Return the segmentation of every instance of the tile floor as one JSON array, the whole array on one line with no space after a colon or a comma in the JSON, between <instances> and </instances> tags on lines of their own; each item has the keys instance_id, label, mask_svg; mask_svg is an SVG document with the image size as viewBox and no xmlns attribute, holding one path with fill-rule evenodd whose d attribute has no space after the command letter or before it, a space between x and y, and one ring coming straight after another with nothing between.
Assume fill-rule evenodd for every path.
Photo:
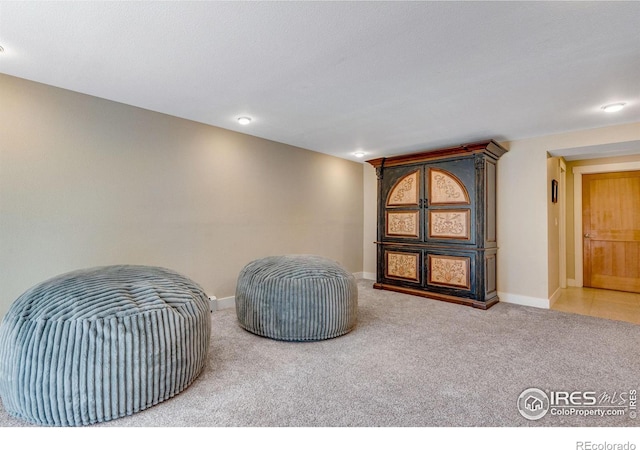
<instances>
[{"instance_id":1,"label":"tile floor","mask_svg":"<svg viewBox=\"0 0 640 450\"><path fill-rule=\"evenodd\" d=\"M551 309L560 311L569 312L585 315L640 324L640 294L600 289L570 287L565 289L561 289L561 294L557 301L552 305Z\"/></svg>"}]
</instances>

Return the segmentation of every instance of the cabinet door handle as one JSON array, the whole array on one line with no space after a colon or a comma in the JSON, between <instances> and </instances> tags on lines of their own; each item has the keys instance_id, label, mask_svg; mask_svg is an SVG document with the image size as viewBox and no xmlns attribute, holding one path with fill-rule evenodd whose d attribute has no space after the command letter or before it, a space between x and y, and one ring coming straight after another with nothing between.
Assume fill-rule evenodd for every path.
<instances>
[{"instance_id":1,"label":"cabinet door handle","mask_svg":"<svg viewBox=\"0 0 640 450\"><path fill-rule=\"evenodd\" d=\"M584 238L590 238L591 237L589 233L585 233L584 236Z\"/></svg>"}]
</instances>

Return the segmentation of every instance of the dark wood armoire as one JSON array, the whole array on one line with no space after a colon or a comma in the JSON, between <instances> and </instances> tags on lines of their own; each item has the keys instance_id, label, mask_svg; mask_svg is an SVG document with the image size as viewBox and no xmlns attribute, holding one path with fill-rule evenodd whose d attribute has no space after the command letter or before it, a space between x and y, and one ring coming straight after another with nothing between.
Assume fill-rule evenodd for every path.
<instances>
[{"instance_id":1,"label":"dark wood armoire","mask_svg":"<svg viewBox=\"0 0 640 450\"><path fill-rule=\"evenodd\" d=\"M496 278L497 262L496 217L496 185L497 161L507 150L494 141L487 141L367 161L376 168L378 180L377 279L374 288L392 290L486 309L498 302Z\"/></svg>"}]
</instances>

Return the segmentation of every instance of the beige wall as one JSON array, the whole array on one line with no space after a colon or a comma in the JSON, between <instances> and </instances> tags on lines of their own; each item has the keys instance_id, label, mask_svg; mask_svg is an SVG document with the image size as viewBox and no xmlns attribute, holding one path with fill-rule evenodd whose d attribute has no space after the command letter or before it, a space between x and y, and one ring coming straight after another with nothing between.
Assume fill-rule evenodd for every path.
<instances>
[{"instance_id":1,"label":"beige wall","mask_svg":"<svg viewBox=\"0 0 640 450\"><path fill-rule=\"evenodd\" d=\"M33 284L65 271L88 266L123 263L161 265L179 271L199 282L210 295L233 296L238 271L250 260L270 254L313 253L335 258L353 272L376 273L375 250L377 181L373 167L205 125L6 76L0 75L0 300L0 315L4 314L13 300ZM640 140L640 123L629 124L501 143L510 150L498 162L498 290L502 301L547 307L558 276L556 240L549 236L555 210L549 204L549 179L548 152L558 149ZM579 163L570 163L567 169L567 274L572 277L572 167Z\"/></svg>"},{"instance_id":2,"label":"beige wall","mask_svg":"<svg viewBox=\"0 0 640 450\"><path fill-rule=\"evenodd\" d=\"M365 276L370 278L375 279L377 270L376 266L377 250L377 245L373 242L377 241L377 178L375 168L366 162L363 169L364 193L364 224L363 261L364 265L363 269Z\"/></svg>"},{"instance_id":3,"label":"beige wall","mask_svg":"<svg viewBox=\"0 0 640 450\"><path fill-rule=\"evenodd\" d=\"M208 294L221 298L234 295L238 271L250 260L267 255L291 253L316 253L339 261L354 273L363 270L363 165L321 154L0 74L0 299L0 316L4 315L13 300L32 285L50 277L73 269L110 264L141 264L165 266L185 274L201 284Z\"/></svg>"},{"instance_id":4,"label":"beige wall","mask_svg":"<svg viewBox=\"0 0 640 450\"><path fill-rule=\"evenodd\" d=\"M548 237L547 222L547 153L544 145L534 140L520 140L501 144L510 150L498 160L497 189L498 293L502 301L542 307L548 306L548 282L549 274L547 268Z\"/></svg>"},{"instance_id":5,"label":"beige wall","mask_svg":"<svg viewBox=\"0 0 640 450\"><path fill-rule=\"evenodd\" d=\"M560 235L561 231L560 226L560 209L564 203L564 199L560 199L555 203L551 202L552 180L558 181L558 197L560 197L560 185L561 181L560 158L556 157L549 157L547 160L547 222L548 240L547 244L548 248L548 298L550 298L557 292L560 287Z\"/></svg>"}]
</instances>

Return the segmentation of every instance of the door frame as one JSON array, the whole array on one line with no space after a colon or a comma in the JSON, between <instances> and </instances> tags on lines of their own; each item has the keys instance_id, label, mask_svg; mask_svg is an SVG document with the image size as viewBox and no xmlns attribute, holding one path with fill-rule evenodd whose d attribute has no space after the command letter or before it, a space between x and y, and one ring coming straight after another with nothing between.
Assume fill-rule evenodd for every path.
<instances>
[{"instance_id":1,"label":"door frame","mask_svg":"<svg viewBox=\"0 0 640 450\"><path fill-rule=\"evenodd\" d=\"M574 281L569 283L570 286L583 287L583 269L584 271L582 232L582 175L585 174L632 171L640 170L640 160L635 162L615 163L586 166L578 166L573 168L574 180L574 256L575 266Z\"/></svg>"},{"instance_id":2,"label":"door frame","mask_svg":"<svg viewBox=\"0 0 640 450\"><path fill-rule=\"evenodd\" d=\"M567 169L565 160L561 157L559 161L560 178L558 198L560 202L559 221L559 274L560 278L559 283L560 288L567 288L567 283L566 267L567 265L567 255L566 242L567 238L566 225L566 173Z\"/></svg>"}]
</instances>

